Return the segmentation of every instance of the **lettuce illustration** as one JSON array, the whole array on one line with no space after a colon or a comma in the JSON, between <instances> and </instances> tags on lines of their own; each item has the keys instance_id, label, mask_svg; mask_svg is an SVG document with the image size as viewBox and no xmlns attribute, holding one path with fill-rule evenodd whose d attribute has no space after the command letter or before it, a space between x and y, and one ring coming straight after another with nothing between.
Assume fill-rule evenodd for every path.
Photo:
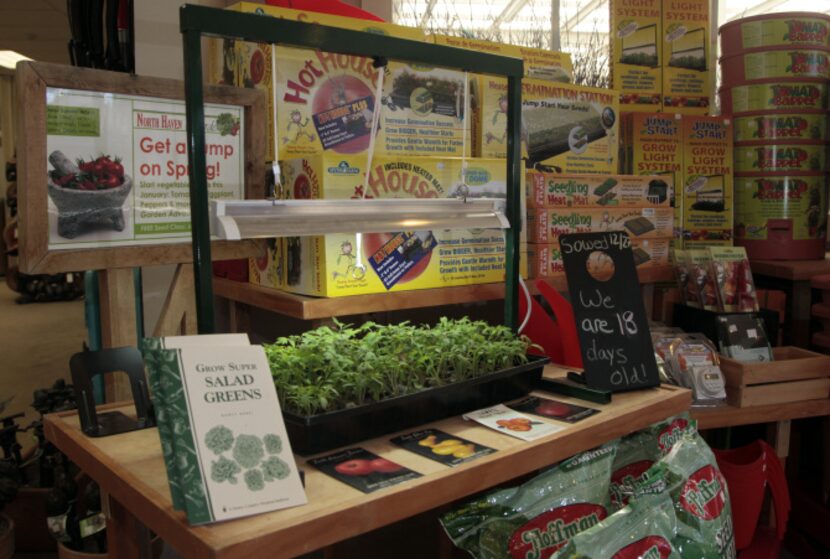
<instances>
[{"instance_id":1,"label":"lettuce illustration","mask_svg":"<svg viewBox=\"0 0 830 559\"><path fill-rule=\"evenodd\" d=\"M230 450L233 444L234 438L232 431L221 424L210 429L205 436L205 443L208 448L216 454L218 455L225 451Z\"/></svg>"},{"instance_id":2,"label":"lettuce illustration","mask_svg":"<svg viewBox=\"0 0 830 559\"><path fill-rule=\"evenodd\" d=\"M240 466L247 469L252 468L258 465L264 456L264 452L262 440L258 437L254 435L238 435L232 451L233 457Z\"/></svg>"}]
</instances>

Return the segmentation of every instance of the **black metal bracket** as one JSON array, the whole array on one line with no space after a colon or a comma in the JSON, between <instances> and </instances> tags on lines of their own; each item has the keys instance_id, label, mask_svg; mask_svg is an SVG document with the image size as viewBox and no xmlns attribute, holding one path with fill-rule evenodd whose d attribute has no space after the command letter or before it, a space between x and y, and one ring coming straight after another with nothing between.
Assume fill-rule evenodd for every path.
<instances>
[{"instance_id":1,"label":"black metal bracket","mask_svg":"<svg viewBox=\"0 0 830 559\"><path fill-rule=\"evenodd\" d=\"M145 377L144 363L140 352L134 347L124 347L77 353L70 358L70 367L82 430L87 436L98 437L107 436L152 427L156 425L151 405ZM134 419L118 411L98 413L95 403L92 378L103 375L124 371L129 377L137 417Z\"/></svg>"}]
</instances>

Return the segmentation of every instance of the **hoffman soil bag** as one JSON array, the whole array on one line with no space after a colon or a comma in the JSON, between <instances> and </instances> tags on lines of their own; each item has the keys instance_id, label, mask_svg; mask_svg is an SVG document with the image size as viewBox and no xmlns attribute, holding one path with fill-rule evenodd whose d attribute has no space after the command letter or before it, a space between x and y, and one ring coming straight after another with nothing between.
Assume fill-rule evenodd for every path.
<instances>
[{"instance_id":1,"label":"hoffman soil bag","mask_svg":"<svg viewBox=\"0 0 830 559\"><path fill-rule=\"evenodd\" d=\"M675 536L677 521L670 498L666 493L643 496L610 516L604 521L577 535L555 555L553 559L676 559L685 558L672 543Z\"/></svg>"},{"instance_id":2,"label":"hoffman soil bag","mask_svg":"<svg viewBox=\"0 0 830 559\"><path fill-rule=\"evenodd\" d=\"M454 544L479 559L547 559L578 533L599 523L609 515L608 486L617 443L612 442L592 450L578 454L558 464L518 487L500 490L470 502L442 517L441 523Z\"/></svg>"},{"instance_id":3,"label":"hoffman soil bag","mask_svg":"<svg viewBox=\"0 0 830 559\"><path fill-rule=\"evenodd\" d=\"M645 473L641 482L635 491L635 500L651 494L670 494L677 518L677 534L673 543L684 559L734 559L736 555L733 525L729 494L725 480L718 468L712 451L699 435L695 433L683 436L664 457Z\"/></svg>"}]
</instances>

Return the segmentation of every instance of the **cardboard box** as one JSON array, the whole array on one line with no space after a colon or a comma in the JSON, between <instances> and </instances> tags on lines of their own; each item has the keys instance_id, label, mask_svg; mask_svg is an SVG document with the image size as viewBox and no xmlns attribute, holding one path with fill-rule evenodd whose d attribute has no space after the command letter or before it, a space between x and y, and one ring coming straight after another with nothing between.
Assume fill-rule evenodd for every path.
<instances>
[{"instance_id":1,"label":"cardboard box","mask_svg":"<svg viewBox=\"0 0 830 559\"><path fill-rule=\"evenodd\" d=\"M540 165L555 168L566 173L618 173L617 164L619 141L619 105L617 91L524 78L522 85L522 154L528 161L528 166ZM506 157L506 86L504 80L486 79L482 87L482 100L481 153L489 157Z\"/></svg>"},{"instance_id":2,"label":"cardboard box","mask_svg":"<svg viewBox=\"0 0 830 559\"><path fill-rule=\"evenodd\" d=\"M612 0L610 4L611 16L611 45L612 87L620 91L620 110L630 110L659 112L662 108L662 51L663 41L661 11L661 0Z\"/></svg>"},{"instance_id":3,"label":"cardboard box","mask_svg":"<svg viewBox=\"0 0 830 559\"><path fill-rule=\"evenodd\" d=\"M335 235L287 239L285 252L286 290L309 295L336 296L385 292L504 281L504 238L502 230L413 231L387 234ZM374 159L366 194L370 198L432 198L453 196L460 186L461 158L401 158L379 156ZM309 157L285 161L282 165L288 196L294 198L345 199L362 197L365 156L346 157L335 154L317 154ZM467 180L472 196L504 196L506 166L502 160L468 160Z\"/></svg>"},{"instance_id":4,"label":"cardboard box","mask_svg":"<svg viewBox=\"0 0 830 559\"><path fill-rule=\"evenodd\" d=\"M558 243L550 243L546 244L527 244L527 257L528 263L527 267L528 279L532 279L540 277L549 277L564 273L564 266L561 255L561 251ZM670 238L659 238L657 239L632 239L632 249L635 259L635 264L638 269L644 269L669 265L669 252Z\"/></svg>"},{"instance_id":5,"label":"cardboard box","mask_svg":"<svg viewBox=\"0 0 830 559\"><path fill-rule=\"evenodd\" d=\"M666 177L675 185L670 203L675 209L675 237L679 238L683 221L681 197L677 196L679 189L683 160L683 154L681 144L681 115L662 113L626 113L623 118L625 135L624 146L624 172L637 175L657 175Z\"/></svg>"},{"instance_id":6,"label":"cardboard box","mask_svg":"<svg viewBox=\"0 0 830 559\"><path fill-rule=\"evenodd\" d=\"M682 120L683 144L683 168L681 182L682 194L683 238L684 247L732 244L734 186L733 181L733 168L732 125L730 120L720 117L684 116Z\"/></svg>"},{"instance_id":7,"label":"cardboard box","mask_svg":"<svg viewBox=\"0 0 830 559\"><path fill-rule=\"evenodd\" d=\"M711 89L714 72L712 54L713 46L710 34L710 25L709 0L662 0L662 37L663 111L676 113L704 115L709 113Z\"/></svg>"},{"instance_id":8,"label":"cardboard box","mask_svg":"<svg viewBox=\"0 0 830 559\"><path fill-rule=\"evenodd\" d=\"M673 179L665 176L613 175L589 175L528 172L526 179L527 189L527 206L531 208L608 207L669 207L673 193Z\"/></svg>"},{"instance_id":9,"label":"cardboard box","mask_svg":"<svg viewBox=\"0 0 830 559\"><path fill-rule=\"evenodd\" d=\"M281 46L277 47L276 75L272 75L271 45L238 41L235 46L237 59L235 85L266 90L268 100L268 150L265 158L272 161L276 147L280 159L332 150L341 153L353 153L367 150L377 74L371 59ZM426 36L418 29L378 22L258 4L243 2L227 8L232 10L337 27L423 41ZM209 67L220 67L215 58L221 50L215 47L208 51L214 59L209 61ZM385 150L385 140L378 138L378 152ZM277 130L274 129L274 100L277 104ZM274 135L279 139L275 147Z\"/></svg>"},{"instance_id":10,"label":"cardboard box","mask_svg":"<svg viewBox=\"0 0 830 559\"><path fill-rule=\"evenodd\" d=\"M546 243L557 242L560 235L571 233L579 233L613 231L626 231L632 239L651 239L671 236L673 227L673 210L669 208L575 208L563 209L537 208L528 210L527 216L528 242L533 243Z\"/></svg>"},{"instance_id":11,"label":"cardboard box","mask_svg":"<svg viewBox=\"0 0 830 559\"><path fill-rule=\"evenodd\" d=\"M249 258L249 283L266 287L280 289L284 287L285 281L285 262L284 257L285 243L285 239L281 238L275 238L266 240L266 252L261 258Z\"/></svg>"}]
</instances>

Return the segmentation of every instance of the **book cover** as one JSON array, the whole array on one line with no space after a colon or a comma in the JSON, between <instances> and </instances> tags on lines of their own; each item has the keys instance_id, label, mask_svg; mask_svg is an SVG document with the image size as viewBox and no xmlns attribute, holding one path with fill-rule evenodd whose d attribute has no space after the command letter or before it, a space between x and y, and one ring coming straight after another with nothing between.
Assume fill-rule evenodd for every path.
<instances>
[{"instance_id":1,"label":"book cover","mask_svg":"<svg viewBox=\"0 0 830 559\"><path fill-rule=\"evenodd\" d=\"M168 416L168 406L163 396L165 392L162 388L162 384L175 377L168 374L160 374L163 368L178 365L175 355L163 350L191 346L202 346L249 345L247 334L217 334L215 335L187 336L174 336L162 338L146 338L142 340L141 345L151 396L154 407L157 426L174 510L185 510L184 497L179 484L174 452L173 437Z\"/></svg>"},{"instance_id":2,"label":"book cover","mask_svg":"<svg viewBox=\"0 0 830 559\"><path fill-rule=\"evenodd\" d=\"M174 440L175 459L189 522L195 524L231 519L303 504L307 502L284 425L278 400L265 353L260 346L185 347L174 352L179 366L166 368L164 372L173 376L168 384L163 383Z\"/></svg>"}]
</instances>

